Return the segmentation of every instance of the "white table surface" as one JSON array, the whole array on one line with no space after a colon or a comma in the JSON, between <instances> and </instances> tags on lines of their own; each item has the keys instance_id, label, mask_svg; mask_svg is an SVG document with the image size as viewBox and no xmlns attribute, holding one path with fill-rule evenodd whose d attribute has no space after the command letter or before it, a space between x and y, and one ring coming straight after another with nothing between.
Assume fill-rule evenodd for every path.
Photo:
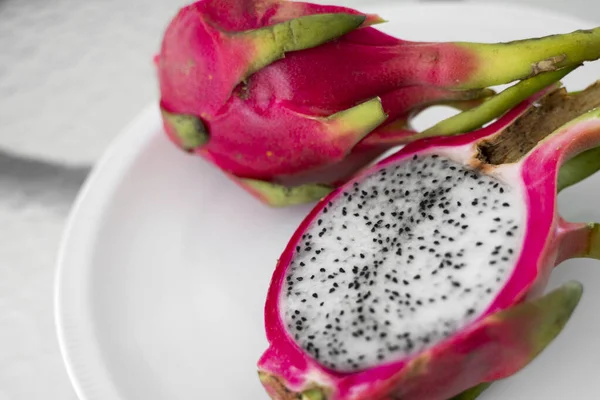
<instances>
[{"instance_id":1,"label":"white table surface","mask_svg":"<svg viewBox=\"0 0 600 400\"><path fill-rule=\"evenodd\" d=\"M183 1L179 0L0 0L0 400L63 400L76 399L64 370L56 342L52 309L52 290L56 250L70 205L90 167L123 126L157 95L151 58L158 46L162 29ZM547 8L600 23L600 3L596 0L527 0L518 3ZM332 0L327 2L359 7L363 0Z\"/></svg>"}]
</instances>

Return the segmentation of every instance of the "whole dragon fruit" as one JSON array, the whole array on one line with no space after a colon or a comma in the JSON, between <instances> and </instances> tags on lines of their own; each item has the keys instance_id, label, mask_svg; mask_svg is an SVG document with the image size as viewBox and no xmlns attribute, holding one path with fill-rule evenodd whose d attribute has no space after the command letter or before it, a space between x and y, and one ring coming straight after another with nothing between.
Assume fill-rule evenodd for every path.
<instances>
[{"instance_id":1,"label":"whole dragon fruit","mask_svg":"<svg viewBox=\"0 0 600 400\"><path fill-rule=\"evenodd\" d=\"M350 400L447 400L474 386L468 394L473 398L487 383L510 376L526 365L560 333L580 299L582 286L573 282L543 296L551 270L564 260L575 257L600 258L600 225L565 221L557 212L556 192L597 170L598 162L587 164L591 156L599 157L600 136L600 83L578 93L568 94L556 84L527 99L490 126L459 136L418 140L361 173L320 201L299 227L280 258L272 279L265 308L266 331L270 346L258 363L260 379L273 399ZM559 173L562 164L569 168Z\"/></svg>"},{"instance_id":2,"label":"whole dragon fruit","mask_svg":"<svg viewBox=\"0 0 600 400\"><path fill-rule=\"evenodd\" d=\"M217 166L243 187L266 203L281 206L306 202L320 198L392 147L411 141L415 132L410 129L411 118L426 107L436 104L453 104L460 108L479 103L492 94L487 87L528 78L543 72L564 69L600 57L600 29L499 44L457 43L427 43L402 41L369 26L383 21L378 17L347 8L277 0L201 0L180 10L168 26L156 61L165 129L172 141L185 150L199 155ZM505 107L488 116L486 123L506 111ZM453 133L467 131L461 126L455 126Z\"/></svg>"}]
</instances>

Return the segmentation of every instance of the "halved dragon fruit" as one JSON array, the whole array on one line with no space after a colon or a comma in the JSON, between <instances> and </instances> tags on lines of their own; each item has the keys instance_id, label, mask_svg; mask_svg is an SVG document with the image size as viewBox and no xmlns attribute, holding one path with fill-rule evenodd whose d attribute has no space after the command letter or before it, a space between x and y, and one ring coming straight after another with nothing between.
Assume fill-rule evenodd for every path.
<instances>
[{"instance_id":1,"label":"halved dragon fruit","mask_svg":"<svg viewBox=\"0 0 600 400\"><path fill-rule=\"evenodd\" d=\"M576 161L562 177L561 189L588 175L597 165L575 172L573 168L585 166L586 150L597 156L600 143L600 107L600 84L574 95L555 85L532 96L488 127L460 136L430 138L411 143L395 154L364 171L322 200L300 225L279 260L272 279L265 308L266 331L270 346L258 363L260 379L273 399L350 400L446 400L478 385L507 377L524 367L558 335L578 303L582 290L581 284L570 282L553 292L542 296L552 269L565 259L576 257L600 258L600 225L566 222L557 212L556 198L560 165L571 159Z\"/></svg>"},{"instance_id":2,"label":"halved dragon fruit","mask_svg":"<svg viewBox=\"0 0 600 400\"><path fill-rule=\"evenodd\" d=\"M392 147L410 141L415 133L409 126L412 116L428 106L438 104L476 104L492 94L486 87L532 77L542 72L564 69L600 57L600 29L501 44L453 43L420 43L396 39L369 26L382 21L379 17L347 8L277 0L201 0L182 9L169 24L156 60L165 128L170 138L184 150L198 154L217 166L237 182L266 203L280 206L316 200ZM497 117L497 113L488 117L488 121Z\"/></svg>"}]
</instances>

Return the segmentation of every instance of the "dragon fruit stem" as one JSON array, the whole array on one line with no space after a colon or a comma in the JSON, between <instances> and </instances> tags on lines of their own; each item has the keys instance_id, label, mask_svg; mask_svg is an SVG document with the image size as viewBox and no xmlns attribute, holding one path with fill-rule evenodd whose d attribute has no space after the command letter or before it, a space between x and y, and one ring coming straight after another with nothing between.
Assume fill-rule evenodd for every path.
<instances>
[{"instance_id":1,"label":"dragon fruit stem","mask_svg":"<svg viewBox=\"0 0 600 400\"><path fill-rule=\"evenodd\" d=\"M474 107L439 122L435 125L421 132L411 130L406 124L398 127L394 125L386 125L365 138L359 145L363 146L372 146L385 145L389 147L405 144L424 138L439 136L448 136L466 133L480 128L485 124L504 114L526 99L543 89L555 83L570 72L567 68L560 71L545 73L518 83L502 92L484 100Z\"/></svg>"},{"instance_id":2,"label":"dragon fruit stem","mask_svg":"<svg viewBox=\"0 0 600 400\"><path fill-rule=\"evenodd\" d=\"M380 98L377 97L357 105L349 109L338 112L326 118L328 124L332 129L334 136L341 137L349 137L351 146L346 149L346 153L350 151L358 142L364 138L387 119L387 115L384 110Z\"/></svg>"},{"instance_id":3,"label":"dragon fruit stem","mask_svg":"<svg viewBox=\"0 0 600 400\"><path fill-rule=\"evenodd\" d=\"M587 252L585 255L586 258L592 258L600 260L600 223L588 223L589 235L589 243Z\"/></svg>"},{"instance_id":4,"label":"dragon fruit stem","mask_svg":"<svg viewBox=\"0 0 600 400\"><path fill-rule=\"evenodd\" d=\"M168 123L172 131L177 137L180 146L187 151L191 151L202 146L208 142L209 138L208 132L200 119L194 116L190 115L169 113L169 112L161 108L161 113L166 125Z\"/></svg>"},{"instance_id":5,"label":"dragon fruit stem","mask_svg":"<svg viewBox=\"0 0 600 400\"><path fill-rule=\"evenodd\" d=\"M459 111L466 111L474 108L484 103L492 98L498 94L497 92L489 88L485 88L481 93L481 97L468 100L456 100L440 101L434 105L441 105L450 107L455 109Z\"/></svg>"},{"instance_id":6,"label":"dragon fruit stem","mask_svg":"<svg viewBox=\"0 0 600 400\"><path fill-rule=\"evenodd\" d=\"M501 366L490 373L484 380L486 382L506 378L518 372L532 361L559 335L577 307L583 292L583 287L580 282L570 281L541 297L524 302L510 308L491 315L482 321L492 338L496 337L494 331L496 327L506 333L512 328L511 334L517 335L512 338L517 345L514 349L509 346L505 349L504 357L516 356L511 366L505 364L506 369ZM524 358L518 359L517 354L524 349L517 349L523 345L527 346L527 351L521 354ZM512 349L518 352L511 356ZM510 339L504 336L503 340Z\"/></svg>"},{"instance_id":7,"label":"dragon fruit stem","mask_svg":"<svg viewBox=\"0 0 600 400\"><path fill-rule=\"evenodd\" d=\"M600 147L597 147L584 152L571 159L561 166L558 176L558 190L559 192L582 181L600 170Z\"/></svg>"},{"instance_id":8,"label":"dragon fruit stem","mask_svg":"<svg viewBox=\"0 0 600 400\"><path fill-rule=\"evenodd\" d=\"M327 400L328 397L324 389L317 387L312 387L303 391L302 393L293 392L287 388L282 381L275 376L260 370L258 372L259 379L268 392L270 396L274 400Z\"/></svg>"},{"instance_id":9,"label":"dragon fruit stem","mask_svg":"<svg viewBox=\"0 0 600 400\"><path fill-rule=\"evenodd\" d=\"M463 112L442 121L409 139L412 140L436 136L448 136L468 132L479 128L488 122L508 111L521 102L544 88L556 83L579 66L565 68L552 72L543 73L531 78L521 81L489 99L479 106Z\"/></svg>"},{"instance_id":10,"label":"dragon fruit stem","mask_svg":"<svg viewBox=\"0 0 600 400\"><path fill-rule=\"evenodd\" d=\"M478 398L483 392L491 386L491 383L486 382L469 389L452 398L451 400L474 400Z\"/></svg>"},{"instance_id":11,"label":"dragon fruit stem","mask_svg":"<svg viewBox=\"0 0 600 400\"><path fill-rule=\"evenodd\" d=\"M319 389L309 389L302 394L302 399L300 400L327 400L327 399L324 393Z\"/></svg>"},{"instance_id":12,"label":"dragon fruit stem","mask_svg":"<svg viewBox=\"0 0 600 400\"><path fill-rule=\"evenodd\" d=\"M444 105L464 111L478 106L486 102L497 93L490 88L467 90L452 90L429 86L414 86L399 89L381 96L383 107L388 117L386 123L380 128L372 132L359 143L359 148L380 147L390 147L407 143L417 132L410 127L410 120L424 110L433 105Z\"/></svg>"},{"instance_id":13,"label":"dragon fruit stem","mask_svg":"<svg viewBox=\"0 0 600 400\"><path fill-rule=\"evenodd\" d=\"M545 329L537 330L538 335L534 343L537 344L536 348L534 352L534 357L538 355L562 330L570 318L577 306L583 293L583 287L581 283L574 281L569 281L540 299L530 302L529 305L538 308L550 307L555 313L554 322L548 324Z\"/></svg>"},{"instance_id":14,"label":"dragon fruit stem","mask_svg":"<svg viewBox=\"0 0 600 400\"><path fill-rule=\"evenodd\" d=\"M558 248L558 253L554 265L558 266L564 261L575 258L588 258L600 260L600 223L575 223L562 220L559 223L559 232L560 242Z\"/></svg>"},{"instance_id":15,"label":"dragon fruit stem","mask_svg":"<svg viewBox=\"0 0 600 400\"><path fill-rule=\"evenodd\" d=\"M586 61L597 60L600 56L600 27L588 30L579 30L571 33L554 35L537 38L495 44L459 42L455 44L475 52L478 61L476 70L464 81L457 86L460 88L484 87L502 84L516 80L529 78L544 72L555 71L566 67L578 65Z\"/></svg>"},{"instance_id":16,"label":"dragon fruit stem","mask_svg":"<svg viewBox=\"0 0 600 400\"><path fill-rule=\"evenodd\" d=\"M292 17L297 17L309 15L331 13L342 13L363 15L367 18L360 27L363 28L382 23L388 22L377 14L373 14L363 13L355 9L331 5L327 5L304 2L297 1L279 0L258 1L254 0L242 0L242 8L248 9L248 6L252 8L254 13L260 9L259 14L266 15L270 15L267 21L267 24L280 22L288 20ZM384 34L379 34L375 35L378 39ZM271 6L272 7L265 7L265 3ZM393 40L395 44L398 40L394 38Z\"/></svg>"},{"instance_id":17,"label":"dragon fruit stem","mask_svg":"<svg viewBox=\"0 0 600 400\"><path fill-rule=\"evenodd\" d=\"M275 183L252 179L232 177L239 184L264 202L273 207L284 207L302 204L318 200L330 193L334 189L328 185L318 184L306 184L292 187L288 187Z\"/></svg>"},{"instance_id":18,"label":"dragon fruit stem","mask_svg":"<svg viewBox=\"0 0 600 400\"><path fill-rule=\"evenodd\" d=\"M361 26L366 19L366 15L357 15L342 13L319 14L304 16L259 29L232 34L233 37L240 37L244 40L250 40L256 47L255 57L249 66L246 77L279 59L283 58L286 52L296 51L311 48L337 38Z\"/></svg>"},{"instance_id":19,"label":"dragon fruit stem","mask_svg":"<svg viewBox=\"0 0 600 400\"><path fill-rule=\"evenodd\" d=\"M465 90L456 90L424 85L413 85L415 86L403 87L384 94L380 96L384 109L388 115L388 120L394 120L410 115L414 115L426 108L433 105L451 105L455 102L463 102L467 101L474 105L474 101L481 101L489 98L497 94L489 88Z\"/></svg>"}]
</instances>

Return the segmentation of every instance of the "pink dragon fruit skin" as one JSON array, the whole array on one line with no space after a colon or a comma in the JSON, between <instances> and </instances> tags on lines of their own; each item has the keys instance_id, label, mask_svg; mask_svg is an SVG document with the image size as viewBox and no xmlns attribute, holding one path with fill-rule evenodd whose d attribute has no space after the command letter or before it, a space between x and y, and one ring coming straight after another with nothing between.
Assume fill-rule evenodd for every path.
<instances>
[{"instance_id":1,"label":"pink dragon fruit skin","mask_svg":"<svg viewBox=\"0 0 600 400\"><path fill-rule=\"evenodd\" d=\"M279 259L272 278L265 307L265 328L270 345L258 363L259 376L272 399L341 400L388 400L401 398L405 400L446 400L472 387L511 376L530 362L558 335L576 307L582 292L581 285L573 282L543 296L552 269L566 259L577 257L600 258L600 224L569 223L558 215L556 201L558 169L568 160L600 144L600 108L599 84L579 94L569 96L555 85L530 97L490 126L465 135L425 139L414 142L370 168L362 172L321 200L301 224ZM298 250L298 246L318 218L326 219L327 208L333 208L336 201L343 202L353 185L380 171L389 170L414 157L430 154L441 154L470 167L495 176L518 189L526 211L522 249L508 278L482 313L471 322L450 336L410 356L350 372L328 368L311 356L294 339L285 324L281 304L289 266ZM522 129L536 129L536 125L542 125L543 135L534 137L537 144L517 151L519 141L501 151L502 135L522 135Z\"/></svg>"},{"instance_id":2,"label":"pink dragon fruit skin","mask_svg":"<svg viewBox=\"0 0 600 400\"><path fill-rule=\"evenodd\" d=\"M600 56L600 31L581 32L509 44L491 45L468 43L417 43L396 39L368 26L383 21L378 17L347 8L277 0L202 0L184 8L175 16L165 32L160 52L156 58L165 130L175 144L206 159L263 201L273 205L289 205L318 199L390 148L411 141L412 129L402 129L389 133L391 128L409 121L415 113L431 105L471 101L488 97L491 93L485 87L529 77L541 72L573 66ZM173 121L186 120L183 127ZM509 58L520 62L504 63ZM363 146L365 136L370 140Z\"/></svg>"},{"instance_id":3,"label":"pink dragon fruit skin","mask_svg":"<svg viewBox=\"0 0 600 400\"><path fill-rule=\"evenodd\" d=\"M162 100L166 108L182 108L181 113L194 113L199 111L209 117L217 113L228 100L237 85L258 69L282 57L284 52L295 50L286 36L273 41L271 30L258 34L260 28L287 21L288 15L307 16L321 13L323 17L308 21L307 25L297 24L300 29L317 31L302 35L311 39L298 45L302 48L315 46L339 36L366 23L376 22L376 17L361 15L351 10L335 8L341 17L326 13L330 7L294 7L295 3L283 3L284 7L272 1L240 2L210 0L198 2L185 7L175 16L165 33L160 53L157 60Z\"/></svg>"}]
</instances>

